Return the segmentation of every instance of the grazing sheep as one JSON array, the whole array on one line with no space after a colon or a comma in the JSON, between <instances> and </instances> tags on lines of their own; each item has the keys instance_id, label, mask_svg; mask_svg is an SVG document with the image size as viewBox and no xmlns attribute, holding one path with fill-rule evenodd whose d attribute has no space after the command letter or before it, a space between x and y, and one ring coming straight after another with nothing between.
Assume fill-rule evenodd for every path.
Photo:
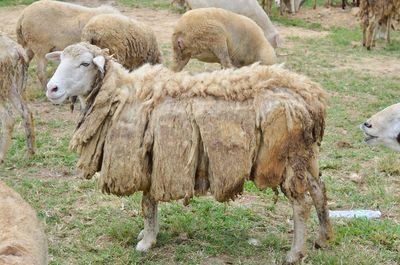
<instances>
[{"instance_id":1,"label":"grazing sheep","mask_svg":"<svg viewBox=\"0 0 400 265\"><path fill-rule=\"evenodd\" d=\"M180 72L192 57L207 62L219 62L224 68L235 67L239 67L251 64L258 61L268 66L277 62L275 51L268 41L264 37L261 28L254 22L248 18L220 8L202 8L189 11L180 18L175 26L172 38L173 56L172 69Z\"/></svg>"},{"instance_id":2,"label":"grazing sheep","mask_svg":"<svg viewBox=\"0 0 400 265\"><path fill-rule=\"evenodd\" d=\"M210 7L221 8L238 14L243 15L251 19L257 23L262 29L266 38L274 48L279 47L282 41L278 32L270 20L268 16L260 5L257 0L234 0L236 1L228 0L186 0L186 5L191 9L206 8Z\"/></svg>"},{"instance_id":3,"label":"grazing sheep","mask_svg":"<svg viewBox=\"0 0 400 265\"><path fill-rule=\"evenodd\" d=\"M61 50L69 45L81 41L81 32L86 23L95 15L106 13L119 13L114 8L107 6L103 6L96 8L90 8L64 2L45 0L35 2L24 9L18 20L16 28L17 38L18 43L26 49L29 61L36 55L37 63L37 74L40 81L45 89L47 82L47 77L46 72L47 62L45 58L45 54L55 50Z\"/></svg>"},{"instance_id":4,"label":"grazing sheep","mask_svg":"<svg viewBox=\"0 0 400 265\"><path fill-rule=\"evenodd\" d=\"M147 64L129 73L98 47L85 43L68 46L63 52L53 52L48 58L61 58L60 64L48 85L47 96L54 103L61 103L69 96L85 96L88 102L86 110L82 115L70 144L71 148L80 154L78 165L84 176L90 178L95 172L100 171L100 182L103 192L119 195L130 195L137 191L143 191L142 205L144 218L144 229L139 235L137 250L146 251L155 244L158 231L157 201L169 201L183 198L187 199L210 191L217 201L228 201L243 191L244 181L251 178L260 189L280 187L293 205L294 235L292 247L287 256L288 262L295 262L306 255L306 222L310 213L308 191L316 207L320 224L320 234L316 246L326 246L332 234L328 213L324 183L319 179L318 158L318 147L323 137L326 102L326 94L320 86L303 76L292 73L277 66L269 67L256 64L246 67L191 75L186 72L175 73L160 65L152 66Z\"/></svg>"},{"instance_id":5,"label":"grazing sheep","mask_svg":"<svg viewBox=\"0 0 400 265\"><path fill-rule=\"evenodd\" d=\"M47 247L47 242L43 227L37 218L36 213L28 203L24 201L19 194L0 181L0 265L44 265L48 264Z\"/></svg>"},{"instance_id":6,"label":"grazing sheep","mask_svg":"<svg viewBox=\"0 0 400 265\"><path fill-rule=\"evenodd\" d=\"M360 18L361 22L361 26L363 33L363 46L365 46L369 51L375 44L376 35L380 27L386 29L385 38L387 43L390 43L390 33L392 18L393 17L400 12L400 0L361 0L360 5L360 10L358 14Z\"/></svg>"},{"instance_id":7,"label":"grazing sheep","mask_svg":"<svg viewBox=\"0 0 400 265\"><path fill-rule=\"evenodd\" d=\"M383 145L392 149L400 153L400 103L397 103L388 107L381 111L375 114L360 126L361 130L366 134L365 142L370 145Z\"/></svg>"},{"instance_id":8,"label":"grazing sheep","mask_svg":"<svg viewBox=\"0 0 400 265\"><path fill-rule=\"evenodd\" d=\"M132 70L140 66L145 63L158 64L162 62L161 53L158 46L157 40L154 33L150 27L138 21L131 19L119 14L106 14L93 17L82 30L82 41L86 41L101 48L108 48L110 52L116 60L126 68Z\"/></svg>"},{"instance_id":9,"label":"grazing sheep","mask_svg":"<svg viewBox=\"0 0 400 265\"><path fill-rule=\"evenodd\" d=\"M25 89L28 72L27 65L27 57L23 48L4 34L0 33L0 109L1 131L2 133L0 145L0 163L3 162L4 158L11 143L11 137L15 121L13 115L12 110L8 107L9 103L20 113L23 119L27 140L28 153L32 156L35 152L35 135L32 114L29 110L23 96Z\"/></svg>"}]
</instances>

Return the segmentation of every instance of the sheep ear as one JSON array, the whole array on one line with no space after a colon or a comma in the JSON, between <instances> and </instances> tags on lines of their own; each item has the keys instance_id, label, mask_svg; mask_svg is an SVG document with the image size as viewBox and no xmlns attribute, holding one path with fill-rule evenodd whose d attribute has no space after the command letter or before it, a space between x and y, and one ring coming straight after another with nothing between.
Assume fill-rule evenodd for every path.
<instances>
[{"instance_id":1,"label":"sheep ear","mask_svg":"<svg viewBox=\"0 0 400 265\"><path fill-rule=\"evenodd\" d=\"M61 51L54 51L56 52L47 53L45 56L45 57L47 60L56 61L60 61L60 57L62 53Z\"/></svg>"},{"instance_id":2,"label":"sheep ear","mask_svg":"<svg viewBox=\"0 0 400 265\"><path fill-rule=\"evenodd\" d=\"M97 67L100 72L104 74L105 59L104 56L100 55L98 56L96 56L93 60L93 62Z\"/></svg>"}]
</instances>

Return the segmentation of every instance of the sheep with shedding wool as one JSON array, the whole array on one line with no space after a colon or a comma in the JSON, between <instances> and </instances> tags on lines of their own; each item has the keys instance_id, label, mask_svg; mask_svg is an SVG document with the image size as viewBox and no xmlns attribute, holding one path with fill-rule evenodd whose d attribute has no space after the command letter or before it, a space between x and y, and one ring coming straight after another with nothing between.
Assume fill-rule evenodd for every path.
<instances>
[{"instance_id":1,"label":"sheep with shedding wool","mask_svg":"<svg viewBox=\"0 0 400 265\"><path fill-rule=\"evenodd\" d=\"M49 57L61 59L60 65L48 84L47 96L54 103L62 103L67 97L80 95L86 98L87 104L69 146L81 155L77 166L88 179L100 170L100 182L103 192L119 195L130 195L138 191L143 191L142 207L144 218L144 229L139 235L137 250L146 251L155 244L158 231L157 202L190 198L210 191L216 200L221 202L230 200L243 191L244 182L250 178L261 189L280 187L293 206L294 236L292 247L287 256L288 262L296 262L306 255L306 225L310 208L309 193L312 197L320 223L320 232L316 245L324 247L333 235L328 215L325 187L319 176L318 161L318 148L323 136L325 122L326 92L316 83L307 78L276 66L269 67L257 64L237 69L229 69L194 75L184 72L175 73L161 65L144 65L130 73L107 55L106 51L86 43L79 43L68 47L62 52L54 52Z\"/></svg>"},{"instance_id":2,"label":"sheep with shedding wool","mask_svg":"<svg viewBox=\"0 0 400 265\"><path fill-rule=\"evenodd\" d=\"M16 192L10 188L0 180L0 264L5 265L44 265L48 264L47 242L43 227L36 215L36 213L28 203Z\"/></svg>"},{"instance_id":3,"label":"sheep with shedding wool","mask_svg":"<svg viewBox=\"0 0 400 265\"><path fill-rule=\"evenodd\" d=\"M4 34L0 33L0 109L1 131L2 135L0 140L0 163L3 162L5 156L11 143L11 137L15 122L14 115L10 105L19 112L22 117L26 135L29 156L35 154L35 137L33 120L32 115L24 99L23 95L26 87L26 83L28 72L27 57L23 48Z\"/></svg>"},{"instance_id":4,"label":"sheep with shedding wool","mask_svg":"<svg viewBox=\"0 0 400 265\"><path fill-rule=\"evenodd\" d=\"M153 31L149 26L136 20L131 19L119 14L105 14L93 17L82 30L82 41L86 41L101 48L108 48L113 57L127 69L132 70L146 63L155 64L161 63L162 57L157 40Z\"/></svg>"},{"instance_id":5,"label":"sheep with shedding wool","mask_svg":"<svg viewBox=\"0 0 400 265\"><path fill-rule=\"evenodd\" d=\"M192 57L205 62L218 62L225 68L245 66L257 62L267 65L273 64L277 62L277 58L274 49L265 38L261 29L255 22L244 16L219 8L201 8L186 12L178 21L174 29L174 32L172 37L173 57L172 67L173 71L181 71Z\"/></svg>"},{"instance_id":6,"label":"sheep with shedding wool","mask_svg":"<svg viewBox=\"0 0 400 265\"><path fill-rule=\"evenodd\" d=\"M74 4L48 0L42 0L33 3L24 9L18 19L16 27L17 39L18 43L25 48L30 62L35 55L37 62L37 76L45 89L47 82L47 72L46 74L47 61L44 54L57 50L61 50L68 46L81 40L81 31L88 21L93 17L100 14L109 13L118 13L120 12L110 6L102 6L95 8L90 8Z\"/></svg>"}]
</instances>

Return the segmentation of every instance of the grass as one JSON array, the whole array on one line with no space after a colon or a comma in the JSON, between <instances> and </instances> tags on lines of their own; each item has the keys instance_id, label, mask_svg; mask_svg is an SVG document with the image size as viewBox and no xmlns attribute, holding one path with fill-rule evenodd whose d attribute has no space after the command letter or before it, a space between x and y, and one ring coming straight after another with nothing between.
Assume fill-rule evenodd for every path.
<instances>
[{"instance_id":1,"label":"grass","mask_svg":"<svg viewBox=\"0 0 400 265\"><path fill-rule=\"evenodd\" d=\"M128 197L119 197L101 194L95 180L84 180L77 178L75 171L77 155L68 150L69 140L73 132L77 113L71 114L67 106L53 106L48 103L34 75L33 65L30 70L29 93L37 130L38 152L33 158L26 157L25 141L21 119L17 120L12 146L4 164L0 165L0 179L15 189L37 210L39 218L45 223L49 244L50 264L282 264L291 243L292 229L291 212L288 201L281 194L276 206L273 202L273 191L260 191L250 182L246 183L244 197L238 201L228 204L217 203L208 198L194 198L186 208L181 202L162 203L160 207L160 222L161 228L157 244L151 252L142 254L135 251L136 237L143 226L140 205L141 193ZM380 209L384 215L380 220L333 220L335 238L326 250L317 250L312 248L318 228L315 210L310 219L308 241L309 254L302 264L381 264L392 265L400 263L400 180L399 155L385 148L365 146L358 125L372 114L388 105L398 102L400 95L400 78L396 75L360 70L376 60L400 60L400 33L395 31L392 45L386 47L381 41L371 53L353 43L361 40L360 30L340 27L329 28L323 25L285 17L272 18L281 24L298 28L329 32L321 37L290 37L286 39L287 47L279 50L286 67L309 76L314 80L321 83L330 95L325 136L321 148L320 169L328 191L329 209ZM192 60L186 68L194 72L218 70L219 65L207 64ZM134 6L156 8L171 8L163 1L123 1ZM166 64L169 65L171 46L167 44L161 44ZM255 247L247 243L249 239L256 239L261 244ZM351 178L355 174L361 177L356 181Z\"/></svg>"}]
</instances>

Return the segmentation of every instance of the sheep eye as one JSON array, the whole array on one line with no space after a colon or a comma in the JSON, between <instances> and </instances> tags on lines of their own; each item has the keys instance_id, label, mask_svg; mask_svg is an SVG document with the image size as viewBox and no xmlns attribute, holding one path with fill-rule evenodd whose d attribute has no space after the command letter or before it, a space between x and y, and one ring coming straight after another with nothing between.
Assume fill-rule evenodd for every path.
<instances>
[{"instance_id":1,"label":"sheep eye","mask_svg":"<svg viewBox=\"0 0 400 265\"><path fill-rule=\"evenodd\" d=\"M91 64L90 63L86 63L84 62L79 65L81 66L87 67Z\"/></svg>"}]
</instances>

